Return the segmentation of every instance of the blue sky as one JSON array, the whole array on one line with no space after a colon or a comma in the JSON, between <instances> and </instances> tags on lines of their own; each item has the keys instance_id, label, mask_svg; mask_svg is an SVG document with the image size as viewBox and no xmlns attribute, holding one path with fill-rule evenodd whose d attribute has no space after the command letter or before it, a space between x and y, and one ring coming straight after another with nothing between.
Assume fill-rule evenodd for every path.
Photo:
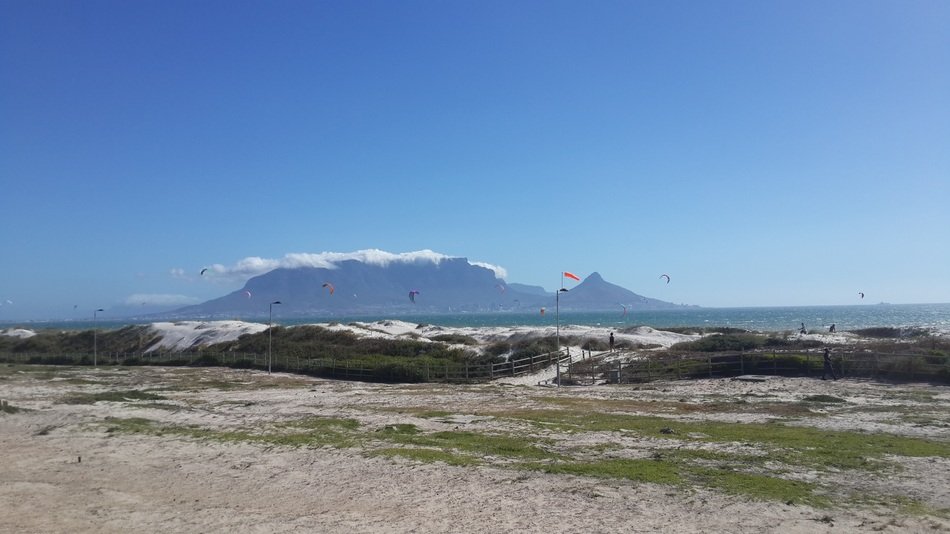
<instances>
[{"instance_id":1,"label":"blue sky","mask_svg":"<svg viewBox=\"0 0 950 534\"><path fill-rule=\"evenodd\" d=\"M83 316L127 302L196 302L219 296L243 286L242 279L197 277L200 268L217 263L229 269L247 258L280 259L289 254L379 250L400 253L423 250L503 266L510 281L556 288L562 269L584 276L596 271L609 281L650 297L705 306L860 304L859 290L867 303L950 302L950 3L939 1L744 2L316 1L247 2L1 0L0 7L0 217L4 250L0 268L0 321Z\"/></svg>"}]
</instances>

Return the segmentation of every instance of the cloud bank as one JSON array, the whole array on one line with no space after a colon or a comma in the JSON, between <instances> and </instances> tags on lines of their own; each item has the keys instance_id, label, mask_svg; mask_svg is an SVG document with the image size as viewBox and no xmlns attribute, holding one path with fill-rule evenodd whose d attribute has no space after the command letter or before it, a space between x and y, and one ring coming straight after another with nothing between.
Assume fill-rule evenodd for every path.
<instances>
[{"instance_id":1,"label":"cloud bank","mask_svg":"<svg viewBox=\"0 0 950 534\"><path fill-rule=\"evenodd\" d=\"M456 258L429 250L424 250L402 253L392 253L376 249L368 249L345 253L334 252L310 253L290 253L279 259L272 259L257 257L247 257L230 266L219 264L210 265L202 269L201 277L211 280L242 280L268 272L278 268L317 268L336 269L341 262L353 260L372 265L385 267L392 263L424 263L429 262L438 264L442 261ZM497 278L505 279L508 275L504 268L484 262L469 262L470 264L492 270ZM172 269L172 276L178 278L189 277L184 269Z\"/></svg>"}]
</instances>

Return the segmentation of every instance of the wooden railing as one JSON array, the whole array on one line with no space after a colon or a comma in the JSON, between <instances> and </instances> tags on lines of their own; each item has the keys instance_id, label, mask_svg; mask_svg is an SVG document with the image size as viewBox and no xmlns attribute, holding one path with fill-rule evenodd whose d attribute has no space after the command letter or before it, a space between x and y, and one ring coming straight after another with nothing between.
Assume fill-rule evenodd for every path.
<instances>
[{"instance_id":1,"label":"wooden railing","mask_svg":"<svg viewBox=\"0 0 950 534\"><path fill-rule=\"evenodd\" d=\"M374 364L359 360L312 358L274 353L271 363L272 370L351 380L398 382L477 382L536 373L560 361L562 384L583 385L602 383L633 383L667 379L718 378L751 374L816 377L823 373L823 358L821 353L745 352L660 355L647 353L640 358L621 362L603 362L606 352L573 354L563 350L499 363L481 363L458 361L416 361L410 358L396 362L388 361ZM857 352L836 352L833 357L833 366L838 377L885 378L895 380L926 380L950 384L950 358L938 355L900 354ZM99 353L96 359L99 365L220 366L267 370L268 355L252 353L153 352L149 353ZM42 354L0 353L0 362L73 365L93 365L93 354L52 355Z\"/></svg>"},{"instance_id":2,"label":"wooden railing","mask_svg":"<svg viewBox=\"0 0 950 534\"><path fill-rule=\"evenodd\" d=\"M311 358L274 353L269 365L272 370L351 380L395 382L475 382L535 373L555 363L557 353L552 352L499 363L478 363L461 361L416 361L410 358L398 361L389 360L378 363L352 359ZM138 353L100 353L95 358L97 365L159 365L182 366L220 366L255 369L268 369L268 359L267 354L247 353L160 352ZM73 365L93 365L93 354L55 355L28 353L0 354L0 362L19 363Z\"/></svg>"},{"instance_id":3,"label":"wooden railing","mask_svg":"<svg viewBox=\"0 0 950 534\"><path fill-rule=\"evenodd\" d=\"M824 365L822 353L743 352L725 353L703 353L650 357L623 363L605 364L603 368L606 381L613 383L645 382L662 379L707 378L731 377L750 374L788 376L819 377L823 374ZM885 378L895 380L930 380L942 383L950 383L950 358L943 356L859 352L835 353L832 359L832 367L838 377Z\"/></svg>"}]
</instances>

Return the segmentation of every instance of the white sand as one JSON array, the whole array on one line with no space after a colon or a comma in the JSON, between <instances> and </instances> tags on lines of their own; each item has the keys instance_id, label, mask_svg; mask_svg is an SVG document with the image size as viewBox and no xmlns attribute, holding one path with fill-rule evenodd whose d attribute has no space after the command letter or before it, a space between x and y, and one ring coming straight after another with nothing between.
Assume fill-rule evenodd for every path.
<instances>
[{"instance_id":1,"label":"white sand","mask_svg":"<svg viewBox=\"0 0 950 534\"><path fill-rule=\"evenodd\" d=\"M513 326L489 327L446 327L431 325L424 325L398 320L385 320L376 322L328 323L316 323L317 326L337 331L348 331L359 337L397 339L412 339L420 341L430 341L435 336L453 334L469 336L481 343L518 338L554 336L556 332L554 327ZM243 334L265 331L268 325L239 321L183 321L152 323L149 329L160 336L161 340L147 350L162 349L185 350L222 342L235 340ZM607 328L590 326L562 325L559 332L562 337L576 337L606 341L610 333L614 331L616 343L627 342L633 345L652 345L660 347L668 347L678 342L698 339L698 335L686 335L658 330L648 327L640 327L631 333L623 333ZM574 347L574 351L580 352L580 347Z\"/></svg>"},{"instance_id":2,"label":"white sand","mask_svg":"<svg viewBox=\"0 0 950 534\"><path fill-rule=\"evenodd\" d=\"M4 336L20 338L29 338L35 336L36 332L32 330L20 328L11 328L4 330L0 331L0 335Z\"/></svg>"},{"instance_id":3,"label":"white sand","mask_svg":"<svg viewBox=\"0 0 950 534\"><path fill-rule=\"evenodd\" d=\"M147 348L145 352L151 352L163 349L181 351L198 348L209 345L237 340L241 335L261 332L267 329L267 325L263 324L238 321L183 321L179 322L159 322L150 324L150 330L161 336L160 340Z\"/></svg>"},{"instance_id":4,"label":"white sand","mask_svg":"<svg viewBox=\"0 0 950 534\"><path fill-rule=\"evenodd\" d=\"M203 440L171 434L151 435L109 432L110 418L145 418L169 424L215 429L244 430L312 416L354 418L369 432L408 422L426 431L462 429L480 432L497 430L502 423L485 414L500 410L537 407L541 397L630 403L648 410L649 402L720 402L724 398L748 398L749 413L727 413L731 421L763 421L781 416L753 408L762 402L800 402L805 396L822 394L843 397L849 403L799 422L829 429L861 429L950 440L950 425L920 425L874 406L898 406L921 413L948 413L950 388L915 384L895 385L853 380L829 381L787 378L658 382L647 385L547 389L489 384L471 386L366 384L217 368L60 368L55 372L67 380L50 379L47 372L0 375L0 398L26 411L0 415L0 533L237 532L411 533L456 532L545 534L587 532L735 533L948 532L950 521L888 506L842 502L831 510L773 501L762 502L698 487L682 487L507 469L502 466L462 467L364 455L366 448L386 446L372 443L354 448L312 448ZM804 481L827 477L842 493L874 491L914 499L933 509L950 509L950 460L935 458L902 459L900 472L787 473ZM606 452L617 457L647 457L675 444L667 439L621 433L549 434L574 451L610 444ZM60 403L69 392L151 389L169 398L156 402ZM451 417L420 418L413 411L425 408L459 414ZM223 389L201 385L211 383L232 384ZM700 412L682 418L704 418Z\"/></svg>"}]
</instances>

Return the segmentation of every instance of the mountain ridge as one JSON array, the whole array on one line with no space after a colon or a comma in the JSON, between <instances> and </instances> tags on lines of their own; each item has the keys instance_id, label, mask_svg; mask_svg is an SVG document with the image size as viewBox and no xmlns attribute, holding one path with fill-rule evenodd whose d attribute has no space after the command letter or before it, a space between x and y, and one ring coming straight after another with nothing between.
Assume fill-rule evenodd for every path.
<instances>
[{"instance_id":1,"label":"mountain ridge","mask_svg":"<svg viewBox=\"0 0 950 534\"><path fill-rule=\"evenodd\" d=\"M642 310L675 309L683 306L644 296L607 281L598 273L593 273L555 299L555 294L540 287L506 282L492 269L470 262L465 258L446 258L436 262L396 262L385 264L373 264L351 259L342 261L330 267L281 267L248 279L243 287L226 295L198 304L180 308L162 315L179 318L213 317L230 317L261 313L279 302L281 317L329 316L363 314L428 314L506 311L528 311L559 306L562 311L594 311L617 310L622 307Z\"/></svg>"}]
</instances>

